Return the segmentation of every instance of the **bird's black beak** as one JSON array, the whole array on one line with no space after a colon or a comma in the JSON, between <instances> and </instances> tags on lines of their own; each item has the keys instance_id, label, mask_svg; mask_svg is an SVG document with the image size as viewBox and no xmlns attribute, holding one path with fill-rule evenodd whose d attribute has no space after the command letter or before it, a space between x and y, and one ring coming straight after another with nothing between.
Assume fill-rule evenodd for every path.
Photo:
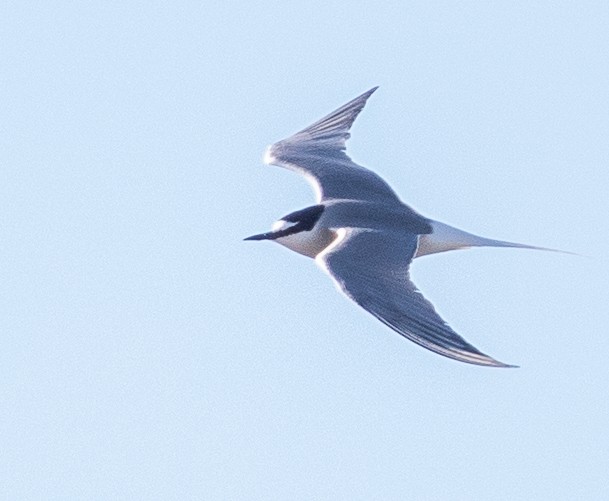
<instances>
[{"instance_id":1,"label":"bird's black beak","mask_svg":"<svg viewBox=\"0 0 609 501\"><path fill-rule=\"evenodd\" d=\"M273 232L268 232L264 233L250 236L244 239L245 240L259 240L272 239L273 237Z\"/></svg>"}]
</instances>

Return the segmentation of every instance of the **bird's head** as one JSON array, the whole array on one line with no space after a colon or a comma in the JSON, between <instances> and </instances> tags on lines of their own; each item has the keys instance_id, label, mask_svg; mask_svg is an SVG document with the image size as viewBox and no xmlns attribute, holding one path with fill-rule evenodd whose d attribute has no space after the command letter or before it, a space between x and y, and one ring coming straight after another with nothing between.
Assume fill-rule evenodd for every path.
<instances>
[{"instance_id":1,"label":"bird's head","mask_svg":"<svg viewBox=\"0 0 609 501\"><path fill-rule=\"evenodd\" d=\"M319 204L289 214L274 222L270 231L245 238L245 240L273 240L280 244L289 248L294 251L313 258L318 253L328 244L328 240L325 235L330 231L315 227L324 211L324 206Z\"/></svg>"}]
</instances>

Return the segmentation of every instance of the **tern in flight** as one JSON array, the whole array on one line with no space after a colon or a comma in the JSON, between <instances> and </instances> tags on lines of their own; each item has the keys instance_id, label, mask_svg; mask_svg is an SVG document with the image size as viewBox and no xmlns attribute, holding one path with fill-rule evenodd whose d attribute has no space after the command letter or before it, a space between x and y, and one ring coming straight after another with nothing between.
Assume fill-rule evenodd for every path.
<instances>
[{"instance_id":1,"label":"tern in flight","mask_svg":"<svg viewBox=\"0 0 609 501\"><path fill-rule=\"evenodd\" d=\"M543 248L480 237L423 216L402 202L390 186L377 174L353 162L345 152L351 126L373 92L375 87L297 133L270 146L265 154L265 163L287 168L303 175L313 185L317 200L316 204L285 216L273 224L271 231L246 238L246 240L272 240L296 252L315 259L316 263L328 273L340 291L400 335L438 354L466 363L496 367L515 367L498 361L483 353L467 342L446 323L410 280L409 267L413 259L424 255L477 246L510 247L547 250Z\"/></svg>"}]
</instances>

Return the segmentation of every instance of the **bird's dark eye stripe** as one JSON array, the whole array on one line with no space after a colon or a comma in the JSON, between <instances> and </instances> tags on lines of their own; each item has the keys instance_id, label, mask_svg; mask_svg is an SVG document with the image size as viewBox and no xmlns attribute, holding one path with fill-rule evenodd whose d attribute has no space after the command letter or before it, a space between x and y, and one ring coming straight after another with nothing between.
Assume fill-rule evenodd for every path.
<instances>
[{"instance_id":1,"label":"bird's dark eye stripe","mask_svg":"<svg viewBox=\"0 0 609 501\"><path fill-rule=\"evenodd\" d=\"M324 210L324 205L318 204L292 213L282 218L285 221L297 223L299 231L310 231L319 219Z\"/></svg>"}]
</instances>

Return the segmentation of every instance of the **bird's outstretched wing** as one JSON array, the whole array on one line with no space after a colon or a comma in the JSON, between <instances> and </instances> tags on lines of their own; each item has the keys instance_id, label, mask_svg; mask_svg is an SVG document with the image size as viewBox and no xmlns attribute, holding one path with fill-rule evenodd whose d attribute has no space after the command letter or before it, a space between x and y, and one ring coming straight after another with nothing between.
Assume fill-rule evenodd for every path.
<instances>
[{"instance_id":1,"label":"bird's outstretched wing","mask_svg":"<svg viewBox=\"0 0 609 501\"><path fill-rule=\"evenodd\" d=\"M315 123L295 134L270 146L265 154L265 162L292 170L305 176L316 192L318 202L334 199L355 199L365 201L381 201L385 203L400 203L396 194L384 180L373 172L354 163L345 152L347 140L350 136L349 131L355 119L363 108L368 98L377 88L377 86L349 102Z\"/></svg>"},{"instance_id":2,"label":"bird's outstretched wing","mask_svg":"<svg viewBox=\"0 0 609 501\"><path fill-rule=\"evenodd\" d=\"M417 248L417 235L348 228L339 229L337 239L326 249L316 257L316 261L332 278L340 290L359 305L402 336L438 354L460 361L478 365L498 367L514 367L498 361L481 352L462 338L443 321L432 305L417 289L410 279L409 266Z\"/></svg>"}]
</instances>

